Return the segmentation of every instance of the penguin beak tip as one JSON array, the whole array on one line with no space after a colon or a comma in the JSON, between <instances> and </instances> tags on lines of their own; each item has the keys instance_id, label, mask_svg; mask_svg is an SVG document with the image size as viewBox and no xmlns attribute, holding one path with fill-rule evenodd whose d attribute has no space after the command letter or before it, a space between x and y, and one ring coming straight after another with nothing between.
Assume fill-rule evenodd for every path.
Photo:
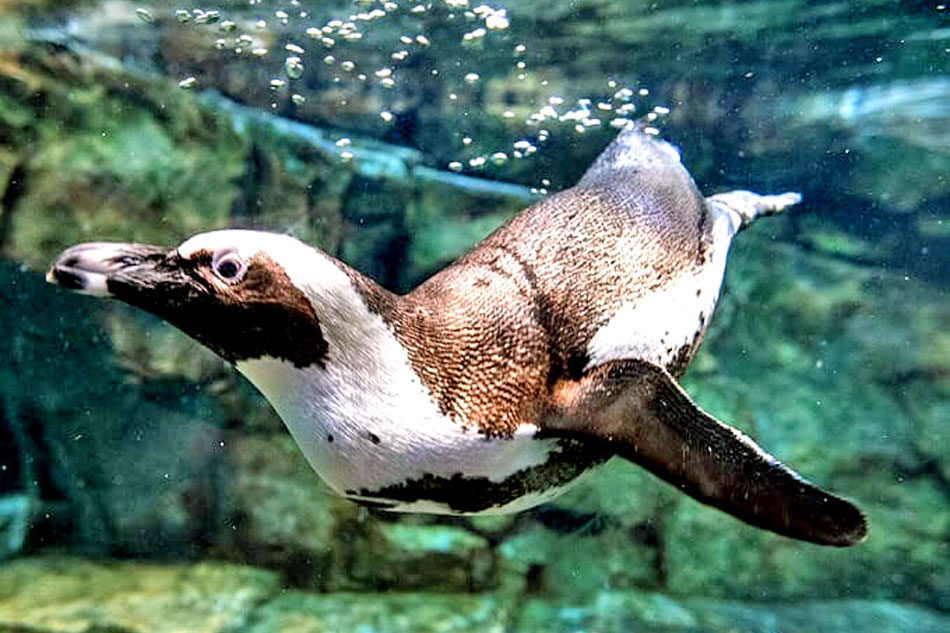
<instances>
[{"instance_id":1,"label":"penguin beak tip","mask_svg":"<svg viewBox=\"0 0 950 633\"><path fill-rule=\"evenodd\" d=\"M83 294L98 296L108 296L107 279L105 274L58 265L54 265L46 274L46 281L67 290Z\"/></svg>"}]
</instances>

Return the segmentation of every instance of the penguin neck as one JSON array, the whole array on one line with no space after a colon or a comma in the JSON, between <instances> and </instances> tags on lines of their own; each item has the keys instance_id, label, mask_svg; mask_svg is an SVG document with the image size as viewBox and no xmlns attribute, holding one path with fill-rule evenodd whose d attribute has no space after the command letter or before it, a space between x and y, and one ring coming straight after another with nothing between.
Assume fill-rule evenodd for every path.
<instances>
[{"instance_id":1,"label":"penguin neck","mask_svg":"<svg viewBox=\"0 0 950 633\"><path fill-rule=\"evenodd\" d=\"M439 416L438 408L410 362L408 351L395 336L390 317L403 300L346 265L320 253L320 261L311 262L304 275L298 270L288 270L288 275L311 301L328 347L325 363L296 368L291 362L266 357L241 361L235 365L267 398L313 463L318 460L309 448L317 435L324 437L331 435L343 442L375 429L412 424L411 418Z\"/></svg>"}]
</instances>

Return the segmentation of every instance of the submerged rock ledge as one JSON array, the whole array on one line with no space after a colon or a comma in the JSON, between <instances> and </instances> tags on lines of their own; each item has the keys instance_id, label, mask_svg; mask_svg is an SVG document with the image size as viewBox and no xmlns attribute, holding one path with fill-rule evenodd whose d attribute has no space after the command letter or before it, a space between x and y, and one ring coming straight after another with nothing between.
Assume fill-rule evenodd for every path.
<instances>
[{"instance_id":1,"label":"submerged rock ledge","mask_svg":"<svg viewBox=\"0 0 950 633\"><path fill-rule=\"evenodd\" d=\"M555 603L547 600L497 592L440 594L413 592L316 594L282 588L275 573L249 567L216 562L188 563L104 562L74 557L47 556L20 559L0 567L0 630L39 633L83 633L98 631L117 633L269 633L276 631L315 633L370 631L381 633L565 633L581 630L624 633L714 633L740 631L747 633L851 633L855 631L906 631L912 626L915 633L941 633L950 629L950 617L921 607L885 601L847 600L764 603L731 601L697 597L682 598L653 592L609 591L590 601Z\"/></svg>"}]
</instances>

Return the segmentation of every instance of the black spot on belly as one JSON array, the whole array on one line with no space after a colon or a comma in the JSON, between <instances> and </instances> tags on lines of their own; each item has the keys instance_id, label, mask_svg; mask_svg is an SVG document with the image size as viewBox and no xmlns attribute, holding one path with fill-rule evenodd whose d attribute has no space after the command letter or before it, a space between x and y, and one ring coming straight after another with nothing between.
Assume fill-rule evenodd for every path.
<instances>
[{"instance_id":1,"label":"black spot on belly","mask_svg":"<svg viewBox=\"0 0 950 633\"><path fill-rule=\"evenodd\" d=\"M376 444L380 444L381 440L377 435L371 432L367 432L367 437L372 443Z\"/></svg>"},{"instance_id":2,"label":"black spot on belly","mask_svg":"<svg viewBox=\"0 0 950 633\"><path fill-rule=\"evenodd\" d=\"M365 488L358 491L347 491L348 494L375 501L411 503L417 501L428 501L445 505L451 511L463 514L476 513L503 506L531 493L540 493L558 486L564 485L588 469L605 461L610 456L572 440L559 440L560 450L553 451L545 463L517 471L503 481L493 481L483 476L470 476L460 473L447 477L426 473L419 477L373 490Z\"/></svg>"},{"instance_id":3,"label":"black spot on belly","mask_svg":"<svg viewBox=\"0 0 950 633\"><path fill-rule=\"evenodd\" d=\"M327 437L327 442L329 443L333 443L334 441L334 437L332 434L328 434Z\"/></svg>"}]
</instances>

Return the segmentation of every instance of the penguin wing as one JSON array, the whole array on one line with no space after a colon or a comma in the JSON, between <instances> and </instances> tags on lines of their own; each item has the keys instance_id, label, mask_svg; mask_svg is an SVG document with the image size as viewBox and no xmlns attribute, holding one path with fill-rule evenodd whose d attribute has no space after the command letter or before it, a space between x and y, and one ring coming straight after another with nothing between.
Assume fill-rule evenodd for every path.
<instances>
[{"instance_id":1,"label":"penguin wing","mask_svg":"<svg viewBox=\"0 0 950 633\"><path fill-rule=\"evenodd\" d=\"M664 368L642 360L625 359L606 363L589 371L580 380L555 385L553 410L542 423L543 435L582 438L604 445L606 449L643 467L697 499L753 525L790 537L824 545L847 546L864 541L868 529L862 512L851 503L817 488L762 450L752 439L701 410Z\"/></svg>"}]
</instances>

